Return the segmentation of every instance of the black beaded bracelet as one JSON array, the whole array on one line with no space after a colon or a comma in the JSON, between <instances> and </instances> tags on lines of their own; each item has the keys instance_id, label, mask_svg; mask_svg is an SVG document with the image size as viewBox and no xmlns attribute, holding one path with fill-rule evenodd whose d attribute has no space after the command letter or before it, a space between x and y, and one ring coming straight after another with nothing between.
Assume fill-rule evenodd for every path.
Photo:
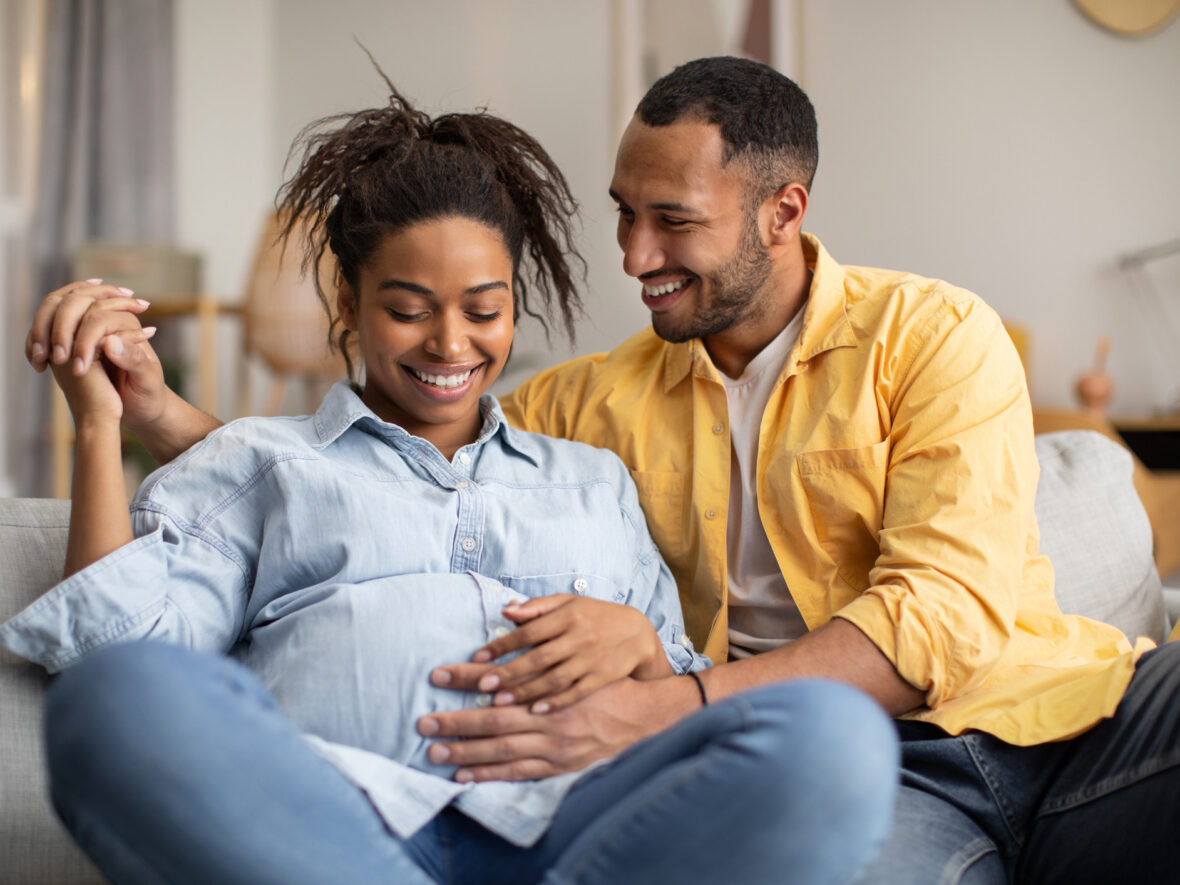
<instances>
[{"instance_id":1,"label":"black beaded bracelet","mask_svg":"<svg viewBox=\"0 0 1180 885\"><path fill-rule=\"evenodd\" d=\"M709 702L703 682L697 672L693 671L690 671L686 674L695 681L701 698L702 706L708 706Z\"/></svg>"}]
</instances>

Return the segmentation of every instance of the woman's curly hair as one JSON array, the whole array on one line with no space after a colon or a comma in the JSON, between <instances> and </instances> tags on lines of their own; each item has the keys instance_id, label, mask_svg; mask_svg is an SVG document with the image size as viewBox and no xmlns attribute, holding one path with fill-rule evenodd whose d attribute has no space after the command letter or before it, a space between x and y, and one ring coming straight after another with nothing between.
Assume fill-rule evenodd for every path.
<instances>
[{"instance_id":1,"label":"woman's curly hair","mask_svg":"<svg viewBox=\"0 0 1180 885\"><path fill-rule=\"evenodd\" d=\"M277 200L285 249L295 231L304 232L304 269L316 279L316 290L331 320L330 345L345 356L350 378L355 379L347 329L343 328L316 274L327 249L335 256L340 274L357 292L359 273L386 237L417 223L445 217L465 217L485 224L501 234L513 264L514 317L524 313L538 320L547 333L555 306L571 342L581 303L571 264L585 277L585 262L573 244L577 206L564 175L537 141L516 126L486 112L444 114L434 118L414 108L377 67L391 93L387 107L325 117L307 126L293 144L289 160L303 148L297 172L281 187ZM533 297L539 294L541 310L535 308Z\"/></svg>"}]
</instances>

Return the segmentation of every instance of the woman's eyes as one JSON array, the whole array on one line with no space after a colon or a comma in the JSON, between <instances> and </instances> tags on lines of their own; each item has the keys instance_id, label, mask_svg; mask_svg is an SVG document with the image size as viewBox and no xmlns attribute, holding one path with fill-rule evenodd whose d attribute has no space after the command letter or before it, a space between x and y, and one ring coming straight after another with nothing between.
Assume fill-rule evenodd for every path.
<instances>
[{"instance_id":1,"label":"woman's eyes","mask_svg":"<svg viewBox=\"0 0 1180 885\"><path fill-rule=\"evenodd\" d=\"M394 319L400 322L411 322L425 317L427 315L423 312L413 313L408 313L389 308L387 313Z\"/></svg>"},{"instance_id":2,"label":"woman's eyes","mask_svg":"<svg viewBox=\"0 0 1180 885\"><path fill-rule=\"evenodd\" d=\"M403 312L388 307L388 314L396 321L406 323L414 322L425 319L429 316L429 312L424 311L418 312ZM476 311L466 311L466 316L472 321L478 323L488 323L497 319L503 314L501 309L486 312Z\"/></svg>"},{"instance_id":3,"label":"woman's eyes","mask_svg":"<svg viewBox=\"0 0 1180 885\"><path fill-rule=\"evenodd\" d=\"M490 312L476 312L472 311L468 313L469 318L476 322L484 323L493 321L499 318L502 314L502 310L495 310Z\"/></svg>"}]
</instances>

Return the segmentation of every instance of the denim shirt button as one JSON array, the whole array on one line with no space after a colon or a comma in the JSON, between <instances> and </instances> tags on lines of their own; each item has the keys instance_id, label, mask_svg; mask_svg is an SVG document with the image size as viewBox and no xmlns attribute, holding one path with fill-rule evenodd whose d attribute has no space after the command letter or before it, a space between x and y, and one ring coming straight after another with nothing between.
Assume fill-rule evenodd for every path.
<instances>
[{"instance_id":1,"label":"denim shirt button","mask_svg":"<svg viewBox=\"0 0 1180 885\"><path fill-rule=\"evenodd\" d=\"M582 594L588 589L588 582L583 578L577 578L573 583L573 588L578 594Z\"/></svg>"},{"instance_id":2,"label":"denim shirt button","mask_svg":"<svg viewBox=\"0 0 1180 885\"><path fill-rule=\"evenodd\" d=\"M465 480L461 480L454 484L456 489L464 489L469 487L470 483Z\"/></svg>"},{"instance_id":3,"label":"denim shirt button","mask_svg":"<svg viewBox=\"0 0 1180 885\"><path fill-rule=\"evenodd\" d=\"M462 549L467 552L470 552L474 550L476 546L476 542L474 538L468 537L462 540L461 545Z\"/></svg>"},{"instance_id":4,"label":"denim shirt button","mask_svg":"<svg viewBox=\"0 0 1180 885\"><path fill-rule=\"evenodd\" d=\"M458 455L458 459L461 464L466 465L470 464L471 458L466 452L463 452Z\"/></svg>"},{"instance_id":5,"label":"denim shirt button","mask_svg":"<svg viewBox=\"0 0 1180 885\"><path fill-rule=\"evenodd\" d=\"M502 625L496 627L492 632L494 637L498 638L502 638L510 633L510 629Z\"/></svg>"},{"instance_id":6,"label":"denim shirt button","mask_svg":"<svg viewBox=\"0 0 1180 885\"><path fill-rule=\"evenodd\" d=\"M492 695L488 693L481 693L476 696L475 702L480 707L490 707L492 704Z\"/></svg>"}]
</instances>

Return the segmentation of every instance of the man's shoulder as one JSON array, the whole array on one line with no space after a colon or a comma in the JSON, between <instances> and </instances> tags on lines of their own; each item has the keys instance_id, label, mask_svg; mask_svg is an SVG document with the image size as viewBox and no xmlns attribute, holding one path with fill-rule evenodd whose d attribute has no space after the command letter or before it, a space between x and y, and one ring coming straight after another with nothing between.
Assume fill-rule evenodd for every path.
<instances>
[{"instance_id":1,"label":"man's shoulder","mask_svg":"<svg viewBox=\"0 0 1180 885\"><path fill-rule=\"evenodd\" d=\"M1001 322L993 309L976 293L938 278L868 266L848 266L843 268L840 313L853 328L859 338L873 340L885 339L901 344L915 345L923 338L937 339L955 327L967 326L990 330Z\"/></svg>"}]
</instances>

